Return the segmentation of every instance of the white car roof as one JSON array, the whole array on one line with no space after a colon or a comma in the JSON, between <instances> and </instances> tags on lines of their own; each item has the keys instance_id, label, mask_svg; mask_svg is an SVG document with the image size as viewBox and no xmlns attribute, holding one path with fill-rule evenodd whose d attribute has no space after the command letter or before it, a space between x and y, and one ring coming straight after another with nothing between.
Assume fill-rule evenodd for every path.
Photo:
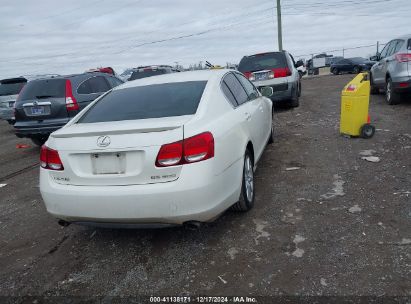
<instances>
[{"instance_id":1,"label":"white car roof","mask_svg":"<svg viewBox=\"0 0 411 304\"><path fill-rule=\"evenodd\" d=\"M190 71L174 73L165 74L161 75L148 77L135 80L127 82L117 87L113 90L128 88L139 86L143 86L147 85L167 83L177 82L198 81L208 81L214 79L221 79L226 73L234 71L229 69L218 69L214 70L206 70Z\"/></svg>"}]
</instances>

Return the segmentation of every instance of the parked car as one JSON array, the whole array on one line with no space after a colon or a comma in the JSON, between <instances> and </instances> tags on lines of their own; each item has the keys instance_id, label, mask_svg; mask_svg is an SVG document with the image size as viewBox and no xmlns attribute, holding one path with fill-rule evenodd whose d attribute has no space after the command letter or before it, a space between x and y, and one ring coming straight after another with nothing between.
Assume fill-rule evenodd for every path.
<instances>
[{"instance_id":1,"label":"parked car","mask_svg":"<svg viewBox=\"0 0 411 304\"><path fill-rule=\"evenodd\" d=\"M113 75L117 75L116 74L113 68L111 67L99 67L97 68L93 68L85 72L98 72L105 73Z\"/></svg>"},{"instance_id":2,"label":"parked car","mask_svg":"<svg viewBox=\"0 0 411 304\"><path fill-rule=\"evenodd\" d=\"M178 72L177 70L170 66L164 65L152 65L154 66L149 66L139 67L133 70L128 80L129 81L143 78L148 77L160 75L171 73Z\"/></svg>"},{"instance_id":3,"label":"parked car","mask_svg":"<svg viewBox=\"0 0 411 304\"><path fill-rule=\"evenodd\" d=\"M272 142L272 101L261 94L240 72L229 70L205 70L169 74L141 79L123 84L94 101L92 105L73 119L63 128L51 134L41 151L40 190L48 212L60 220L61 224L73 223L95 225L148 224L192 224L211 221L232 206L235 210L246 211L253 207L255 194L253 173L267 143ZM263 93L268 96L272 93L272 88L264 88Z\"/></svg>"},{"instance_id":4,"label":"parked car","mask_svg":"<svg viewBox=\"0 0 411 304\"><path fill-rule=\"evenodd\" d=\"M19 77L17 78L12 78L0 80L0 119L7 120L10 124L14 124L15 119L14 114L14 105L18 95L21 90L27 82L27 79L23 77Z\"/></svg>"},{"instance_id":5,"label":"parked car","mask_svg":"<svg viewBox=\"0 0 411 304\"><path fill-rule=\"evenodd\" d=\"M386 102L391 105L399 103L404 97L406 93L411 93L411 35L407 35L393 40L386 44L381 53L374 57L379 62L373 66L370 72L371 91L372 95L378 93L380 89L384 89Z\"/></svg>"},{"instance_id":6,"label":"parked car","mask_svg":"<svg viewBox=\"0 0 411 304\"><path fill-rule=\"evenodd\" d=\"M29 138L37 145L42 145L47 139L49 134L65 125L71 119L97 97L116 86L124 82L115 76L104 73L93 72L73 75L50 77L29 81L19 94L15 106L15 117L16 121L14 125L16 135L19 137L25 137Z\"/></svg>"},{"instance_id":7,"label":"parked car","mask_svg":"<svg viewBox=\"0 0 411 304\"><path fill-rule=\"evenodd\" d=\"M296 68L300 65L295 64L293 57L288 52L284 51L282 52L274 52L262 53L243 57L239 63L238 70L244 74L249 80L253 82L256 87L260 89L268 86L273 88L274 93L271 98L273 102L289 102L294 107L299 107L299 98L301 94L301 84L300 75Z\"/></svg>"},{"instance_id":8,"label":"parked car","mask_svg":"<svg viewBox=\"0 0 411 304\"><path fill-rule=\"evenodd\" d=\"M348 58L339 60L332 63L330 67L330 71L335 75L337 75L341 73L352 73L357 74L364 71L369 71L371 68L375 63L375 61L371 61L367 59L359 57L354 57L356 58Z\"/></svg>"}]
</instances>

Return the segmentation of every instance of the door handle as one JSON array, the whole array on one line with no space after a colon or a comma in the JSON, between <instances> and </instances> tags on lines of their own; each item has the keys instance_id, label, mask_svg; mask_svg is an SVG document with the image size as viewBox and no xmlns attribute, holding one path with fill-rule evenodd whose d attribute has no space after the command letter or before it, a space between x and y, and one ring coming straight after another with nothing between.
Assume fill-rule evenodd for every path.
<instances>
[{"instance_id":1,"label":"door handle","mask_svg":"<svg viewBox=\"0 0 411 304\"><path fill-rule=\"evenodd\" d=\"M245 113L246 119L246 120L250 120L251 118L251 114L247 112Z\"/></svg>"}]
</instances>

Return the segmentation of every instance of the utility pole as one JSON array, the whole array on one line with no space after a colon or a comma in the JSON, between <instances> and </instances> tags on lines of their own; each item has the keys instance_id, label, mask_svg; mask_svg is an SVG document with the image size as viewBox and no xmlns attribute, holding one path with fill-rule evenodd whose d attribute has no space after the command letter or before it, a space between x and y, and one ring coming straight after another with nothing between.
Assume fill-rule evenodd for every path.
<instances>
[{"instance_id":1,"label":"utility pole","mask_svg":"<svg viewBox=\"0 0 411 304\"><path fill-rule=\"evenodd\" d=\"M277 17L278 35L278 45L279 51L283 51L282 40L282 29L281 12L281 0L277 0Z\"/></svg>"}]
</instances>

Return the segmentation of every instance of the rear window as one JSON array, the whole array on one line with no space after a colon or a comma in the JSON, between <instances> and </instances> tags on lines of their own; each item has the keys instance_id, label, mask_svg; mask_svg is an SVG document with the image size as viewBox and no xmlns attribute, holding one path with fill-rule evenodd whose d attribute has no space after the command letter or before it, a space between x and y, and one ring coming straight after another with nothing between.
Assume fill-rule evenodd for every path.
<instances>
[{"instance_id":1,"label":"rear window","mask_svg":"<svg viewBox=\"0 0 411 304\"><path fill-rule=\"evenodd\" d=\"M78 123L89 123L115 121L145 119L189 115L195 114L207 82L205 81L192 81L190 82L185 82L158 84L121 89L110 92L97 102L79 119Z\"/></svg>"},{"instance_id":2,"label":"rear window","mask_svg":"<svg viewBox=\"0 0 411 304\"><path fill-rule=\"evenodd\" d=\"M287 67L285 56L283 53L264 53L266 54L261 54L245 57L243 57L239 64L238 69L241 72L251 72L268 69L283 68Z\"/></svg>"},{"instance_id":3,"label":"rear window","mask_svg":"<svg viewBox=\"0 0 411 304\"><path fill-rule=\"evenodd\" d=\"M411 50L411 39L409 39L408 42L407 49L410 50Z\"/></svg>"},{"instance_id":4,"label":"rear window","mask_svg":"<svg viewBox=\"0 0 411 304\"><path fill-rule=\"evenodd\" d=\"M19 96L19 100L27 100L54 97L60 98L61 97L65 97L65 85L66 79L46 79L44 80L36 80L28 82L27 84L21 92Z\"/></svg>"},{"instance_id":5,"label":"rear window","mask_svg":"<svg viewBox=\"0 0 411 304\"><path fill-rule=\"evenodd\" d=\"M143 78L148 77L159 75L166 74L166 70L163 69L151 70L152 69L148 70L134 71L131 75L129 79L129 81Z\"/></svg>"},{"instance_id":6,"label":"rear window","mask_svg":"<svg viewBox=\"0 0 411 304\"><path fill-rule=\"evenodd\" d=\"M26 83L26 80L4 80L0 82L0 96L16 95L19 94L19 93Z\"/></svg>"}]
</instances>

